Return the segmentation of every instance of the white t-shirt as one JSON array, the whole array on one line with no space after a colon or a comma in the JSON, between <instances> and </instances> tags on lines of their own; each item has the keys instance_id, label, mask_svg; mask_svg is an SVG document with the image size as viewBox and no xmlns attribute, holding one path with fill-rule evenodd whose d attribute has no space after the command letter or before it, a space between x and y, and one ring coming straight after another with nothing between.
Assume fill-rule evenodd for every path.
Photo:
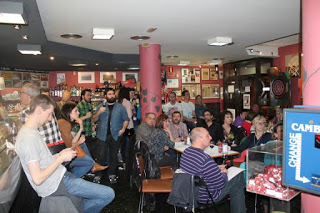
<instances>
[{"instance_id":1,"label":"white t-shirt","mask_svg":"<svg viewBox=\"0 0 320 213\"><path fill-rule=\"evenodd\" d=\"M191 102L185 103L187 102L183 102L181 103L183 112L183 116L189 119L192 119L193 117L193 112L195 109L195 105Z\"/></svg>"},{"instance_id":2,"label":"white t-shirt","mask_svg":"<svg viewBox=\"0 0 320 213\"><path fill-rule=\"evenodd\" d=\"M182 107L180 103L178 102L177 102L173 105L172 106L171 102L167 102L169 103L165 104L163 110L168 116L169 117L171 118L172 117L172 113L176 111L182 112L180 111L182 111Z\"/></svg>"}]
</instances>

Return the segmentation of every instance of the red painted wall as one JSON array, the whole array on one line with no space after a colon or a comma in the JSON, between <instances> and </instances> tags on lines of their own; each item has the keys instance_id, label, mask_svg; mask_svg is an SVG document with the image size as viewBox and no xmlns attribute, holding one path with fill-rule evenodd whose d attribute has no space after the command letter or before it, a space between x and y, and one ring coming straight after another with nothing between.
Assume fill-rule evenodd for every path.
<instances>
[{"instance_id":1,"label":"red painted wall","mask_svg":"<svg viewBox=\"0 0 320 213\"><path fill-rule=\"evenodd\" d=\"M276 67L280 68L281 71L286 71L285 60L285 56L299 53L300 55L302 52L302 44L300 43L296 43L298 44L294 44L278 48L278 52L280 57L274 59L273 63ZM302 103L301 99L302 97L302 81L303 75L302 77L303 72L302 61L301 62L301 77L299 78L291 78L291 105L301 105Z\"/></svg>"}]
</instances>

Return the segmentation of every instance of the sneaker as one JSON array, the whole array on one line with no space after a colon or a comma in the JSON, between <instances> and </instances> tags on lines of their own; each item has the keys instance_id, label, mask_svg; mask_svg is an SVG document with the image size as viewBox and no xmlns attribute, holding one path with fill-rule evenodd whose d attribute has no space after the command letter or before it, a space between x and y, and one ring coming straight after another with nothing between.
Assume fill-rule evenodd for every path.
<instances>
[{"instance_id":1,"label":"sneaker","mask_svg":"<svg viewBox=\"0 0 320 213\"><path fill-rule=\"evenodd\" d=\"M93 180L94 183L100 183L101 177L102 176L95 176Z\"/></svg>"},{"instance_id":2,"label":"sneaker","mask_svg":"<svg viewBox=\"0 0 320 213\"><path fill-rule=\"evenodd\" d=\"M114 175L110 175L109 178L110 183L112 184L116 184L117 182L117 177Z\"/></svg>"}]
</instances>

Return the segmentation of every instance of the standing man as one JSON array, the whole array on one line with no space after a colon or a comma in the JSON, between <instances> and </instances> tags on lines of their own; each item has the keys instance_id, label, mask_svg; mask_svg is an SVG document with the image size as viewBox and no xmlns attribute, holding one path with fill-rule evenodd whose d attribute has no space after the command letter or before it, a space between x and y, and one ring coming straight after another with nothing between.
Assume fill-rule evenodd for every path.
<instances>
[{"instance_id":1,"label":"standing man","mask_svg":"<svg viewBox=\"0 0 320 213\"><path fill-rule=\"evenodd\" d=\"M219 128L219 124L213 121L213 116L210 110L205 110L204 113L204 120L198 123L197 122L197 127L202 127L206 129L209 133L213 141L216 143L220 140L221 141L225 140L224 139L223 137L221 138L216 137L220 134L217 134L217 129Z\"/></svg>"},{"instance_id":2,"label":"standing man","mask_svg":"<svg viewBox=\"0 0 320 213\"><path fill-rule=\"evenodd\" d=\"M176 94L174 92L170 92L169 97L169 101L166 105L165 103L163 110L166 115L170 118L172 117L172 113L176 111L182 112L182 108L181 104L176 101Z\"/></svg>"},{"instance_id":3,"label":"standing man","mask_svg":"<svg viewBox=\"0 0 320 213\"><path fill-rule=\"evenodd\" d=\"M61 101L57 102L57 105L61 111L62 107L65 103L69 103L71 100L71 94L67 89L62 95Z\"/></svg>"},{"instance_id":4,"label":"standing man","mask_svg":"<svg viewBox=\"0 0 320 213\"><path fill-rule=\"evenodd\" d=\"M214 202L218 202L222 200L226 195L230 195L230 199L231 213L245 213L246 211L245 199L244 190L245 183L244 182L244 176L242 172L238 174L230 180L228 182L228 171L225 167L225 165L217 165L213 159L207 154L204 151L210 144L211 137L209 133L206 129L200 127L192 130L191 135L191 141L192 145L186 149L182 155L180 162L180 166L183 171L189 174L201 176L206 184ZM211 199L209 199L208 193L204 187L199 187L199 193L198 202L203 204L212 203Z\"/></svg>"},{"instance_id":5,"label":"standing man","mask_svg":"<svg viewBox=\"0 0 320 213\"><path fill-rule=\"evenodd\" d=\"M38 131L39 128L52 119L52 115L54 110L54 102L48 96L41 94L32 99L30 103L30 113L25 125L23 125L18 134L16 145L16 152L20 158L23 169L31 185L40 197L46 197L52 195L62 195L69 196L73 202L74 198L69 194L83 198L83 212L99 212L114 199L114 191L109 187L92 183L84 180L81 178L75 178L71 173L67 172L65 167L60 164L70 161L76 156L76 152L71 148L67 148L53 156L47 147ZM67 189L68 193L63 193L63 189Z\"/></svg>"},{"instance_id":6,"label":"standing man","mask_svg":"<svg viewBox=\"0 0 320 213\"><path fill-rule=\"evenodd\" d=\"M172 115L172 120L169 125L169 128L171 132L174 139L174 142L179 142L184 140L184 138L188 136L188 132L187 127L185 123L181 122L181 113L178 111L174 111Z\"/></svg>"},{"instance_id":7,"label":"standing man","mask_svg":"<svg viewBox=\"0 0 320 213\"><path fill-rule=\"evenodd\" d=\"M77 105L79 112L79 117L82 121L83 123L83 128L85 133L86 141L87 142L92 142L92 114L93 108L91 104L90 105L91 101L92 93L90 89L84 89L83 91L82 89L80 100L81 100Z\"/></svg>"},{"instance_id":8,"label":"standing man","mask_svg":"<svg viewBox=\"0 0 320 213\"><path fill-rule=\"evenodd\" d=\"M136 136L136 141L142 141L146 143L149 139L151 135L155 129L156 114L150 112L146 114L145 122L139 125L138 128Z\"/></svg>"},{"instance_id":9,"label":"standing man","mask_svg":"<svg viewBox=\"0 0 320 213\"><path fill-rule=\"evenodd\" d=\"M125 108L120 104L116 100L115 96L115 92L112 88L108 88L105 93L106 97L106 103L98 105L96 113L94 114L92 118L94 122L98 121L99 123L98 131L97 132L98 142L101 146L101 152L99 153L98 162L100 165L104 165L108 156L109 158L109 177L110 183L117 183L116 176L117 158L117 154L119 149L121 138L127 127L129 122L129 119Z\"/></svg>"},{"instance_id":10,"label":"standing man","mask_svg":"<svg viewBox=\"0 0 320 213\"><path fill-rule=\"evenodd\" d=\"M190 94L188 90L184 90L182 93L182 96L184 100L181 104L182 105L183 115L183 120L187 127L190 132L192 131L192 129L196 127L196 123L195 106L191 101L190 103Z\"/></svg>"}]
</instances>

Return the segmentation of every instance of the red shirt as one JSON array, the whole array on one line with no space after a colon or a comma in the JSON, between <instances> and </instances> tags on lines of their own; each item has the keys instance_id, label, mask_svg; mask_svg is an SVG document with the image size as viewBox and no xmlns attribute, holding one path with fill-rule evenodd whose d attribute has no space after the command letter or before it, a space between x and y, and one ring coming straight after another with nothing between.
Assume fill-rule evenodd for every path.
<instances>
[{"instance_id":1,"label":"red shirt","mask_svg":"<svg viewBox=\"0 0 320 213\"><path fill-rule=\"evenodd\" d=\"M252 124L246 121L244 121L241 126L246 130L247 136L251 135L250 134L250 129L252 125Z\"/></svg>"}]
</instances>

